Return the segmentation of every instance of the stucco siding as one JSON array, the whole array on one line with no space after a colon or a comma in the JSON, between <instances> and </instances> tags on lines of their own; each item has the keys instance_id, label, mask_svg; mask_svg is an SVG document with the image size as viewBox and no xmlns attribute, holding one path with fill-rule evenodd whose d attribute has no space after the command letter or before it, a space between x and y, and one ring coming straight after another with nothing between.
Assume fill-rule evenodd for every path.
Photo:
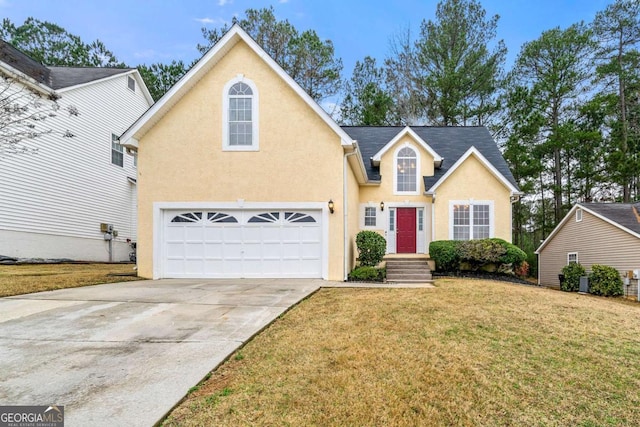
<instances>
[{"instance_id":1,"label":"stucco siding","mask_svg":"<svg viewBox=\"0 0 640 427\"><path fill-rule=\"evenodd\" d=\"M390 202L401 202L408 201L413 202L426 203L429 198L424 195L425 190L422 176L434 176L434 157L411 137L407 135L399 140L395 145L385 152L380 161L380 174L382 178L379 186L370 186L362 187L360 193L360 203L366 203L371 201L377 204L381 201ZM396 172L395 157L396 150L404 146L408 146L417 152L419 159L419 166L417 195L395 194L395 176Z\"/></svg>"},{"instance_id":2,"label":"stucco siding","mask_svg":"<svg viewBox=\"0 0 640 427\"><path fill-rule=\"evenodd\" d=\"M139 141L139 186L138 190L139 220L139 236L138 257L140 273L143 277L153 277L153 223L153 202L237 202L240 207L243 202L321 202L326 204L331 199L335 204L335 212L329 216L329 279L343 280L343 150L337 134L260 58L241 40ZM240 74L254 83L258 91L259 113L259 151L236 152L223 150L223 89L226 83L235 78Z\"/></svg>"},{"instance_id":3,"label":"stucco siding","mask_svg":"<svg viewBox=\"0 0 640 427\"><path fill-rule=\"evenodd\" d=\"M107 245L100 230L100 223L111 223L120 234L114 242L118 248L117 260L128 260L126 238L136 239L136 224L132 219L135 215L135 185L127 181L128 177L135 178L137 173L133 157L124 153L124 167L111 164L111 134L121 135L150 105L140 90L133 92L127 88L127 75L122 74L110 79L62 91L59 103L61 107L57 116L46 120L43 126L51 128L52 133L27 142L29 146L39 149L35 155L8 155L0 159L0 180L4 183L0 198L0 230L8 231L4 235L13 237L0 239L0 254L21 257L48 257L108 261ZM69 116L64 108L71 105L78 109L79 116ZM67 129L75 135L72 139L61 137ZM70 250L75 244L79 250Z\"/></svg>"},{"instance_id":4,"label":"stucco siding","mask_svg":"<svg viewBox=\"0 0 640 427\"><path fill-rule=\"evenodd\" d=\"M450 232L450 201L493 201L493 237L501 238L511 243L512 238L510 190L492 174L475 156L471 155L437 188L434 205L435 217L435 233L434 240L446 240L451 239Z\"/></svg>"},{"instance_id":5,"label":"stucco siding","mask_svg":"<svg viewBox=\"0 0 640 427\"><path fill-rule=\"evenodd\" d=\"M591 266L595 264L609 265L615 268L622 274L630 270L640 269L640 239L639 239L590 213L583 209L582 220L577 223L573 214L539 253L539 280L541 285L559 288L559 282L558 275L567 263L568 253L576 252L578 256L578 262L584 266L587 271L591 271Z\"/></svg>"}]
</instances>

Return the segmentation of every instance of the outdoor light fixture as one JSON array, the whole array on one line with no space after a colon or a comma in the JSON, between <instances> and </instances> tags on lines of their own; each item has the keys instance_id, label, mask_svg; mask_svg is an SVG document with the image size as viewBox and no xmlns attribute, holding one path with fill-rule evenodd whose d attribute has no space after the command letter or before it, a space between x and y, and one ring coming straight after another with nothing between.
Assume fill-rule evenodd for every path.
<instances>
[{"instance_id":1,"label":"outdoor light fixture","mask_svg":"<svg viewBox=\"0 0 640 427\"><path fill-rule=\"evenodd\" d=\"M328 203L328 207L331 214L335 213L334 212L334 203L332 199L330 199Z\"/></svg>"},{"instance_id":2,"label":"outdoor light fixture","mask_svg":"<svg viewBox=\"0 0 640 427\"><path fill-rule=\"evenodd\" d=\"M381 211L384 211L384 205L385 207L384 202L385 201L381 201L380 203L380 207Z\"/></svg>"}]
</instances>

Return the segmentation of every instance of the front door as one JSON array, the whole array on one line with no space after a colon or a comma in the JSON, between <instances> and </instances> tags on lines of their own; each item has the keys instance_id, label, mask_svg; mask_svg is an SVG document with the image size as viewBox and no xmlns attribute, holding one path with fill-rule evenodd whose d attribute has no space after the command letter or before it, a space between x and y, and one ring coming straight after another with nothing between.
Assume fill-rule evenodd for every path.
<instances>
[{"instance_id":1,"label":"front door","mask_svg":"<svg viewBox=\"0 0 640 427\"><path fill-rule=\"evenodd\" d=\"M416 208L397 208L397 217L396 248L397 253L416 253Z\"/></svg>"}]
</instances>

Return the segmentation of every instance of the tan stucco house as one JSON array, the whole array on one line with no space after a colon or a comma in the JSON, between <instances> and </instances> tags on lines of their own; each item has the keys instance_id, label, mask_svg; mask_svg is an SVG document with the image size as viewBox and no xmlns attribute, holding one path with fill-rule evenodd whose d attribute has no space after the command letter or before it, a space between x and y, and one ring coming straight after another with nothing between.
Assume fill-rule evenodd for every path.
<instances>
[{"instance_id":1,"label":"tan stucco house","mask_svg":"<svg viewBox=\"0 0 640 427\"><path fill-rule=\"evenodd\" d=\"M353 241L360 229L376 230L387 238L387 252L427 256L429 242L438 239L498 237L511 241L511 204L521 194L490 133L483 127L341 127L236 24L165 96L121 136L121 143L138 154L138 274L147 278L186 277L311 277L342 281L353 267L356 254Z\"/></svg>"},{"instance_id":2,"label":"tan stucco house","mask_svg":"<svg viewBox=\"0 0 640 427\"><path fill-rule=\"evenodd\" d=\"M558 276L564 266L570 263L579 263L589 272L594 264L607 265L616 268L625 279L625 295L636 295L638 282L637 277L640 266L640 204L610 203L577 203L569 212L537 249L539 264L539 285L560 288Z\"/></svg>"}]
</instances>

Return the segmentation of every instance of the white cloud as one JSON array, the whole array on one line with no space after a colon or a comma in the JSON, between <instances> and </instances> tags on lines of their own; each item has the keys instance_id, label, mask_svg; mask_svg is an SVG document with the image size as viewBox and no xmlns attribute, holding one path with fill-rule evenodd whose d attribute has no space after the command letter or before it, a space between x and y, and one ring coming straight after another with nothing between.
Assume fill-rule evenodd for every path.
<instances>
[{"instance_id":1,"label":"white cloud","mask_svg":"<svg viewBox=\"0 0 640 427\"><path fill-rule=\"evenodd\" d=\"M279 3L284 4L284 3L288 3L290 1L288 0L279 0Z\"/></svg>"},{"instance_id":2,"label":"white cloud","mask_svg":"<svg viewBox=\"0 0 640 427\"><path fill-rule=\"evenodd\" d=\"M201 24L206 25L213 24L223 26L226 22L224 19L220 18L215 18L205 17L203 18L194 18L195 21L200 23Z\"/></svg>"},{"instance_id":3,"label":"white cloud","mask_svg":"<svg viewBox=\"0 0 640 427\"><path fill-rule=\"evenodd\" d=\"M202 24L211 24L215 22L212 18L206 17L204 18L195 18L194 20Z\"/></svg>"},{"instance_id":4,"label":"white cloud","mask_svg":"<svg viewBox=\"0 0 640 427\"><path fill-rule=\"evenodd\" d=\"M230 4L234 1L232 0L218 0L218 6L225 6L226 4Z\"/></svg>"},{"instance_id":5,"label":"white cloud","mask_svg":"<svg viewBox=\"0 0 640 427\"><path fill-rule=\"evenodd\" d=\"M9 7L10 5L10 4L9 0L0 0L0 7Z\"/></svg>"}]
</instances>

